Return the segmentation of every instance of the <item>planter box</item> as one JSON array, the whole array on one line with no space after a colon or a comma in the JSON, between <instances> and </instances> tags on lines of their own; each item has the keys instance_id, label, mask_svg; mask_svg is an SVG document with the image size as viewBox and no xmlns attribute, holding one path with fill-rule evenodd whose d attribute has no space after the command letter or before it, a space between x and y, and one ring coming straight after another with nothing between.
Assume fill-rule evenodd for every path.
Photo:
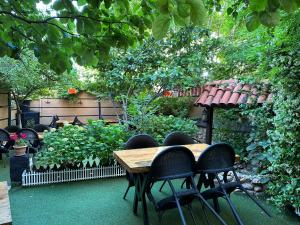
<instances>
[{"instance_id":1,"label":"planter box","mask_svg":"<svg viewBox=\"0 0 300 225\"><path fill-rule=\"evenodd\" d=\"M58 171L49 170L44 172L40 172L24 170L22 174L22 186L30 186L47 184L67 182L73 181L86 180L102 178L125 176L125 170L119 165L113 165L115 166L104 167L100 166L91 168L67 169L62 170Z\"/></svg>"}]
</instances>

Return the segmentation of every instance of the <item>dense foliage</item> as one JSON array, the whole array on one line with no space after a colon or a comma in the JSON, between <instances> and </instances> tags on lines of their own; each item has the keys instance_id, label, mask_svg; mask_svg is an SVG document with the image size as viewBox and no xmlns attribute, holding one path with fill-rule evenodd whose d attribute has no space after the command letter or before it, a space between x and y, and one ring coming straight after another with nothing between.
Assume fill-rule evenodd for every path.
<instances>
[{"instance_id":1,"label":"dense foliage","mask_svg":"<svg viewBox=\"0 0 300 225\"><path fill-rule=\"evenodd\" d=\"M259 93L265 88L264 83L268 83L274 95L272 99L272 103L267 102L261 106L255 105L241 106L240 112L247 117L253 128L246 142L248 146L241 150L245 160L254 165L258 168L258 172L265 174L271 178L268 191L271 196L271 200L280 207L288 205L299 207L300 198L299 197L299 179L300 175L299 162L300 153L299 140L299 122L300 124L299 111L300 100L299 91L299 42L300 12L298 10L290 14L284 14L281 21L275 29L270 29L266 30L261 27L251 33L247 33L244 29L238 26L233 26L229 19L222 25L220 29L223 35L221 49L218 54L220 61L216 66L212 67L211 74L212 79L222 79L232 77L239 79L243 82L249 83L258 87ZM219 139L226 139L226 132L219 132ZM241 139L232 139L236 145L240 143ZM239 115L235 114L237 120Z\"/></svg>"},{"instance_id":2,"label":"dense foliage","mask_svg":"<svg viewBox=\"0 0 300 225\"><path fill-rule=\"evenodd\" d=\"M252 31L262 24L269 27L275 26L280 19L280 10L290 12L298 8L300 4L299 0L280 1L276 0L233 0L229 1L221 0L214 1L210 0L135 0L131 1L127 0L114 1L110 0L80 0L76 1L66 0L28 0L26 1L1 1L0 8L0 56L7 56L17 59L24 48L28 48L34 52L40 63L47 63L56 73L61 73L72 68L72 57L78 64L95 66L99 62L108 58L111 48L124 49L134 45L148 36L150 28L155 38L163 38L171 27L178 26L185 26L190 24L204 26L206 25L207 13L215 10L226 13L236 19L241 14L246 22L248 30Z\"/></svg>"},{"instance_id":3,"label":"dense foliage","mask_svg":"<svg viewBox=\"0 0 300 225\"><path fill-rule=\"evenodd\" d=\"M72 168L103 165L102 166L112 165L114 162L112 152L116 150L124 149L126 141L134 134L146 133L153 136L162 145L163 140L167 134L173 131L181 131L193 136L197 133L197 128L192 120L185 119L181 119L171 116L157 116L153 115L145 118L142 122L133 120L131 124L135 129L128 130L128 125L118 125L120 124L108 125L101 120L90 120L86 126L82 127L70 125L66 125L56 131L46 132L44 137L44 141L43 149L37 154L35 162L35 167L39 169L49 169Z\"/></svg>"},{"instance_id":4,"label":"dense foliage","mask_svg":"<svg viewBox=\"0 0 300 225\"><path fill-rule=\"evenodd\" d=\"M154 137L159 144L162 144L164 139L166 136L168 134L175 131L180 131L189 135L193 137L195 137L198 132L198 129L194 121L188 119L178 118L171 115L169 116L162 116L148 115L148 116L141 119L142 118L135 118L131 121L131 125L134 127L135 133L145 133L150 135Z\"/></svg>"},{"instance_id":5,"label":"dense foliage","mask_svg":"<svg viewBox=\"0 0 300 225\"><path fill-rule=\"evenodd\" d=\"M38 168L48 168L52 169L54 168L58 169L62 167L65 168L70 168L86 166L110 165L113 161L112 151L119 149L122 149L124 143L128 138L129 135L124 126L118 125L114 125L106 126L103 121L90 121L86 128L70 125L64 127L52 132L46 133L44 139L44 149L37 154L35 165Z\"/></svg>"},{"instance_id":6,"label":"dense foliage","mask_svg":"<svg viewBox=\"0 0 300 225\"><path fill-rule=\"evenodd\" d=\"M247 161L249 156L247 149L247 140L249 136L250 129L251 129L249 125L246 117L241 115L241 111L238 109L220 109L216 108L214 111L214 123L213 138L214 142L224 142L229 144L233 146L236 152L236 153L240 155L243 161Z\"/></svg>"},{"instance_id":7,"label":"dense foliage","mask_svg":"<svg viewBox=\"0 0 300 225\"><path fill-rule=\"evenodd\" d=\"M156 99L153 103L156 107L156 112L157 114L166 115L172 115L176 117L187 118L188 118L192 109L194 105L194 98L192 97L163 97Z\"/></svg>"}]
</instances>

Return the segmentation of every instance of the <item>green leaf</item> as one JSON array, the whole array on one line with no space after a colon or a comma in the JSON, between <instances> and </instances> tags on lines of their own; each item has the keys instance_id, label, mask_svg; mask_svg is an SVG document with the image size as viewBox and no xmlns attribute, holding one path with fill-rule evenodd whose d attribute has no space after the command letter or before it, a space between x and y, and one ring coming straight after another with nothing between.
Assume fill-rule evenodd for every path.
<instances>
[{"instance_id":1,"label":"green leaf","mask_svg":"<svg viewBox=\"0 0 300 225\"><path fill-rule=\"evenodd\" d=\"M179 26L184 26L188 25L188 18L183 18L176 14L173 15L175 24Z\"/></svg>"},{"instance_id":2,"label":"green leaf","mask_svg":"<svg viewBox=\"0 0 300 225\"><path fill-rule=\"evenodd\" d=\"M107 9L110 8L111 4L112 4L112 0L104 0L105 6Z\"/></svg>"},{"instance_id":3,"label":"green leaf","mask_svg":"<svg viewBox=\"0 0 300 225\"><path fill-rule=\"evenodd\" d=\"M189 16L190 14L190 5L188 4L182 3L178 3L177 9L178 13L179 16L185 18Z\"/></svg>"},{"instance_id":4,"label":"green leaf","mask_svg":"<svg viewBox=\"0 0 300 225\"><path fill-rule=\"evenodd\" d=\"M257 12L260 12L265 10L268 4L268 0L250 0L249 5L250 9Z\"/></svg>"},{"instance_id":5,"label":"green leaf","mask_svg":"<svg viewBox=\"0 0 300 225\"><path fill-rule=\"evenodd\" d=\"M42 0L45 5L46 3L46 5L50 3L52 1L50 0Z\"/></svg>"},{"instance_id":6,"label":"green leaf","mask_svg":"<svg viewBox=\"0 0 300 225\"><path fill-rule=\"evenodd\" d=\"M246 150L249 151L253 151L255 148L256 150L257 144L253 143L251 144L248 146L247 146Z\"/></svg>"},{"instance_id":7,"label":"green leaf","mask_svg":"<svg viewBox=\"0 0 300 225\"><path fill-rule=\"evenodd\" d=\"M89 4L94 8L99 8L101 1L102 0L87 0L88 4Z\"/></svg>"},{"instance_id":8,"label":"green leaf","mask_svg":"<svg viewBox=\"0 0 300 225\"><path fill-rule=\"evenodd\" d=\"M83 167L87 167L86 166L89 161L87 158L82 161L83 165Z\"/></svg>"},{"instance_id":9,"label":"green leaf","mask_svg":"<svg viewBox=\"0 0 300 225\"><path fill-rule=\"evenodd\" d=\"M95 163L97 167L100 163L100 160L97 156L95 159Z\"/></svg>"},{"instance_id":10,"label":"green leaf","mask_svg":"<svg viewBox=\"0 0 300 225\"><path fill-rule=\"evenodd\" d=\"M298 5L296 1L292 0L279 0L279 1L281 8L288 12L291 12L297 9L298 7Z\"/></svg>"},{"instance_id":11,"label":"green leaf","mask_svg":"<svg viewBox=\"0 0 300 225\"><path fill-rule=\"evenodd\" d=\"M164 37L168 31L170 24L170 19L169 15L159 15L154 21L152 27L152 31L153 35L156 39L160 39Z\"/></svg>"},{"instance_id":12,"label":"green leaf","mask_svg":"<svg viewBox=\"0 0 300 225\"><path fill-rule=\"evenodd\" d=\"M169 14L169 0L158 0L157 2L157 6L159 10L160 13L163 14Z\"/></svg>"},{"instance_id":13,"label":"green leaf","mask_svg":"<svg viewBox=\"0 0 300 225\"><path fill-rule=\"evenodd\" d=\"M87 3L86 0L78 0L77 2L78 6L82 6L86 4Z\"/></svg>"},{"instance_id":14,"label":"green leaf","mask_svg":"<svg viewBox=\"0 0 300 225\"><path fill-rule=\"evenodd\" d=\"M260 18L260 22L264 25L268 27L272 27L278 24L280 18L279 17L278 12L262 12L259 14Z\"/></svg>"},{"instance_id":15,"label":"green leaf","mask_svg":"<svg viewBox=\"0 0 300 225\"><path fill-rule=\"evenodd\" d=\"M246 18L246 24L247 30L251 32L258 28L261 23L260 24L260 19L258 14L254 12L252 13L250 13Z\"/></svg>"},{"instance_id":16,"label":"green leaf","mask_svg":"<svg viewBox=\"0 0 300 225\"><path fill-rule=\"evenodd\" d=\"M190 17L191 21L194 25L198 25L202 26L206 23L207 17L206 10L202 0L186 0L187 4L190 4L191 9L190 10Z\"/></svg>"},{"instance_id":17,"label":"green leaf","mask_svg":"<svg viewBox=\"0 0 300 225\"><path fill-rule=\"evenodd\" d=\"M90 166L92 167L94 162L93 156L90 156L88 161Z\"/></svg>"},{"instance_id":18,"label":"green leaf","mask_svg":"<svg viewBox=\"0 0 300 225\"><path fill-rule=\"evenodd\" d=\"M84 23L83 19L77 19L77 24L76 25L77 31L79 34L83 34L84 32Z\"/></svg>"},{"instance_id":19,"label":"green leaf","mask_svg":"<svg viewBox=\"0 0 300 225\"><path fill-rule=\"evenodd\" d=\"M61 10L65 8L64 4L62 0L56 0L53 5L52 8L56 10Z\"/></svg>"}]
</instances>

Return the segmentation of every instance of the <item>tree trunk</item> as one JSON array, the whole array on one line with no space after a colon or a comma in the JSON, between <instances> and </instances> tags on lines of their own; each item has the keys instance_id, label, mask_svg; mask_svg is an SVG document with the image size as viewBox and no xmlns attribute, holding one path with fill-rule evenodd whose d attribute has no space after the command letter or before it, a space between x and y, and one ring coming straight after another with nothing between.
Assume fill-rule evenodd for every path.
<instances>
[{"instance_id":1,"label":"tree trunk","mask_svg":"<svg viewBox=\"0 0 300 225\"><path fill-rule=\"evenodd\" d=\"M16 116L16 124L19 125L20 128L22 128L22 124L21 117L22 110L21 109L19 100L15 92L13 90L12 92L13 98L15 102L16 106L16 111L17 109Z\"/></svg>"},{"instance_id":2,"label":"tree trunk","mask_svg":"<svg viewBox=\"0 0 300 225\"><path fill-rule=\"evenodd\" d=\"M116 104L113 95L112 97L112 93L110 93L110 98L112 102L113 108L116 115L119 123L121 122L121 119L119 113L118 113Z\"/></svg>"}]
</instances>

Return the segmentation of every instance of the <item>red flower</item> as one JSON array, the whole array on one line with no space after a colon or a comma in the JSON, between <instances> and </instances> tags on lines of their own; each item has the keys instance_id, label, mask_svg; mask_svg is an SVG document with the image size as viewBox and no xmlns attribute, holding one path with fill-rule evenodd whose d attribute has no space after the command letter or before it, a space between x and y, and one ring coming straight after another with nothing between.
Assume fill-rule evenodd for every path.
<instances>
[{"instance_id":1,"label":"red flower","mask_svg":"<svg viewBox=\"0 0 300 225\"><path fill-rule=\"evenodd\" d=\"M21 133L20 137L23 139L26 139L27 135L25 133Z\"/></svg>"},{"instance_id":2,"label":"red flower","mask_svg":"<svg viewBox=\"0 0 300 225\"><path fill-rule=\"evenodd\" d=\"M18 135L16 134L12 134L11 136L10 134L10 139L14 141L16 141L18 139Z\"/></svg>"},{"instance_id":3,"label":"red flower","mask_svg":"<svg viewBox=\"0 0 300 225\"><path fill-rule=\"evenodd\" d=\"M164 91L163 92L163 96L168 97L172 96L172 92L167 90L166 90Z\"/></svg>"},{"instance_id":4,"label":"red flower","mask_svg":"<svg viewBox=\"0 0 300 225\"><path fill-rule=\"evenodd\" d=\"M68 90L68 94L73 95L77 94L78 91L74 88L69 88Z\"/></svg>"}]
</instances>

